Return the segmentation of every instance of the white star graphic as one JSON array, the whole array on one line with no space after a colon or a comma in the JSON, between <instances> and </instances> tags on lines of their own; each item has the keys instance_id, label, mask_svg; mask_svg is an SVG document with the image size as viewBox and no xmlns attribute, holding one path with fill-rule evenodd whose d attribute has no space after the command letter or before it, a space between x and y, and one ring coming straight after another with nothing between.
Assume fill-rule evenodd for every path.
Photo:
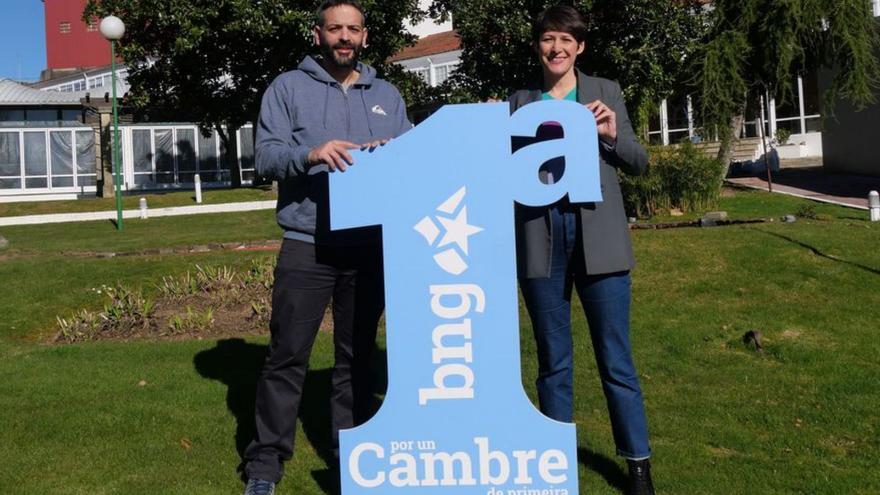
<instances>
[{"instance_id":1,"label":"white star graphic","mask_svg":"<svg viewBox=\"0 0 880 495\"><path fill-rule=\"evenodd\" d=\"M446 231L438 246L441 247L455 242L466 255L468 254L468 237L484 230L484 229L467 223L467 207L463 206L454 220L438 216L437 218L443 226Z\"/></svg>"}]
</instances>

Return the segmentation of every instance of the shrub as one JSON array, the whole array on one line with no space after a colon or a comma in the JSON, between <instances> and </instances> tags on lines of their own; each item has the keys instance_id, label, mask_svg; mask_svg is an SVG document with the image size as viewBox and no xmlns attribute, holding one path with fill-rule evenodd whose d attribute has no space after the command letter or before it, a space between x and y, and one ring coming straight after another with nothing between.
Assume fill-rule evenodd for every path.
<instances>
[{"instance_id":1,"label":"shrub","mask_svg":"<svg viewBox=\"0 0 880 495\"><path fill-rule=\"evenodd\" d=\"M715 207L720 196L723 168L720 161L705 154L688 141L680 145L649 147L650 160L647 172L641 176L629 176L621 173L621 186L628 215L640 217L650 217L662 211L677 208L684 212L709 209Z\"/></svg>"},{"instance_id":2,"label":"shrub","mask_svg":"<svg viewBox=\"0 0 880 495\"><path fill-rule=\"evenodd\" d=\"M796 217L815 220L818 219L820 215L818 214L816 209L816 205L812 203L808 203L800 206L797 210L795 214Z\"/></svg>"},{"instance_id":3,"label":"shrub","mask_svg":"<svg viewBox=\"0 0 880 495\"><path fill-rule=\"evenodd\" d=\"M777 129L775 134L776 138L776 142L780 145L786 145L790 139L791 133L789 130L781 128Z\"/></svg>"}]
</instances>

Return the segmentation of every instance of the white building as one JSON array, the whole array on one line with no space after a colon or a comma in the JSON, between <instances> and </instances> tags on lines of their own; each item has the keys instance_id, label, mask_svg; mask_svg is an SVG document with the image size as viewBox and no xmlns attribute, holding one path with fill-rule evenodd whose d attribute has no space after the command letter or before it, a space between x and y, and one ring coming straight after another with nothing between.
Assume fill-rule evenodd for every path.
<instances>
[{"instance_id":1,"label":"white building","mask_svg":"<svg viewBox=\"0 0 880 495\"><path fill-rule=\"evenodd\" d=\"M432 87L437 87L445 82L460 62L461 54L461 48L460 39L453 29L453 24L451 19L438 24L434 19L427 18L423 21L409 27L409 31L419 37L417 44L405 48L390 59L409 71L421 77L423 81ZM431 0L420 0L420 8L427 9Z\"/></svg>"},{"instance_id":2,"label":"white building","mask_svg":"<svg viewBox=\"0 0 880 495\"><path fill-rule=\"evenodd\" d=\"M77 93L84 95L88 93L95 98L102 98L105 93L112 95L112 81L111 66L106 66L77 72L36 83L31 86L39 90L67 93ZM126 66L122 64L117 64L117 95L120 99L128 92L129 88L127 81L128 71Z\"/></svg>"},{"instance_id":3,"label":"white building","mask_svg":"<svg viewBox=\"0 0 880 495\"><path fill-rule=\"evenodd\" d=\"M778 130L786 130L790 135L785 146L777 146L780 158L787 159L814 157L818 158L823 155L821 102L817 75L813 73L805 76L797 76L793 82L793 93L791 101L783 103L777 101L769 95L749 104L746 110L746 119L741 132L741 137L751 138L760 137L759 122L763 121L765 125L764 136L771 138L779 137ZM697 141L712 140L712 136L700 135L701 131L692 100L687 95L679 95L660 101L659 112L650 119L648 137L651 144L670 145L686 140Z\"/></svg>"},{"instance_id":4,"label":"white building","mask_svg":"<svg viewBox=\"0 0 880 495\"><path fill-rule=\"evenodd\" d=\"M96 160L96 145L98 133L94 127L84 124L84 111L80 93L52 93L38 90L7 79L0 79L0 201L19 201L33 199L66 198L94 194L99 170Z\"/></svg>"}]
</instances>

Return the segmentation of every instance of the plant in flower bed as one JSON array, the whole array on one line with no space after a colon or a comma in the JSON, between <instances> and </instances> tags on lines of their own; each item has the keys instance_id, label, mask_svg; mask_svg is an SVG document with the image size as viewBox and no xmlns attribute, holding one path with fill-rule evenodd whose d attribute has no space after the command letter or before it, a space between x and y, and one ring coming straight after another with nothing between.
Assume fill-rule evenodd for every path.
<instances>
[{"instance_id":1,"label":"plant in flower bed","mask_svg":"<svg viewBox=\"0 0 880 495\"><path fill-rule=\"evenodd\" d=\"M191 306L187 306L185 314L172 316L169 322L169 328L172 334L187 334L205 332L209 331L213 328L215 321L213 308L208 308L203 311L194 311Z\"/></svg>"},{"instance_id":2,"label":"plant in flower bed","mask_svg":"<svg viewBox=\"0 0 880 495\"><path fill-rule=\"evenodd\" d=\"M226 266L199 266L178 277L165 277L154 287L158 293L154 299L145 296L141 290L134 290L121 285L111 288L104 286L93 291L110 299L100 312L81 310L68 317L57 317L58 331L55 341L67 343L113 339L160 338L176 338L265 333L271 313L270 303L274 274L274 258L254 260L247 270L241 272ZM330 323L328 318L324 329L329 331Z\"/></svg>"},{"instance_id":3,"label":"plant in flower bed","mask_svg":"<svg viewBox=\"0 0 880 495\"><path fill-rule=\"evenodd\" d=\"M627 211L630 215L645 218L651 217L661 212L678 209L684 212L714 208L720 198L723 168L720 161L707 155L698 149L689 141L676 146L657 146L649 148L650 161L647 172L639 177L620 174L621 186Z\"/></svg>"},{"instance_id":4,"label":"plant in flower bed","mask_svg":"<svg viewBox=\"0 0 880 495\"><path fill-rule=\"evenodd\" d=\"M59 329L57 340L71 342L90 340L112 331L115 337L124 338L150 330L152 323L151 319L155 309L155 303L150 299L145 297L141 291L133 291L121 285L114 287L104 286L100 289L96 289L97 294L104 293L109 298L109 302L105 304L103 311L96 313L82 310L67 318L56 317Z\"/></svg>"}]
</instances>

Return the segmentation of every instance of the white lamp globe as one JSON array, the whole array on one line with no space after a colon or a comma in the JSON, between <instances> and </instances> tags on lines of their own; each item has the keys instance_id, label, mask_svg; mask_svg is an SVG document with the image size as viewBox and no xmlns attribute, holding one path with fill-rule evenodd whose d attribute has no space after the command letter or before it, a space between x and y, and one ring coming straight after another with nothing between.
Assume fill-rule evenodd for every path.
<instances>
[{"instance_id":1,"label":"white lamp globe","mask_svg":"<svg viewBox=\"0 0 880 495\"><path fill-rule=\"evenodd\" d=\"M125 32L125 26L121 19L112 15L102 19L99 27L100 31L105 38L109 40L114 41L121 39Z\"/></svg>"}]
</instances>

